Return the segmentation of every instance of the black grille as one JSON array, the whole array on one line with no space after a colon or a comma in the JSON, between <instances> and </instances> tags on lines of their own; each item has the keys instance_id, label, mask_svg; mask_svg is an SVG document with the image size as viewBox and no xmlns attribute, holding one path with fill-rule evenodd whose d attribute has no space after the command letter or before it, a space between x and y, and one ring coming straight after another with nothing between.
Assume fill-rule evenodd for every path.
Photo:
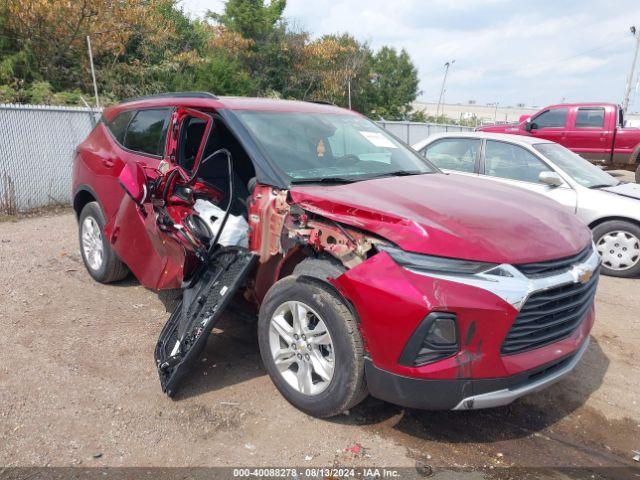
<instances>
[{"instance_id":1,"label":"black grille","mask_svg":"<svg viewBox=\"0 0 640 480\"><path fill-rule=\"evenodd\" d=\"M502 345L501 353L505 355L519 353L546 345L557 341L570 335L580 324L583 318L593 303L599 276L599 268L586 284L578 283L571 283L532 294L521 309L506 337Z\"/></svg>"},{"instance_id":2,"label":"black grille","mask_svg":"<svg viewBox=\"0 0 640 480\"><path fill-rule=\"evenodd\" d=\"M524 264L515 266L518 270L528 277L533 278L543 276L547 276L561 273L568 270L575 264L582 263L588 259L593 250L590 245L578 254L573 256L560 259L542 262Z\"/></svg>"}]
</instances>

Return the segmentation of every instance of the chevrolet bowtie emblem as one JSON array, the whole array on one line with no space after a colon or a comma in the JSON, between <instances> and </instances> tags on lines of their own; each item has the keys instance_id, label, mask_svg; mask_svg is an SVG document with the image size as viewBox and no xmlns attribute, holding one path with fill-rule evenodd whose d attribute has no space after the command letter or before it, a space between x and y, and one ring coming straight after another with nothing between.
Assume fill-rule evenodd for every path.
<instances>
[{"instance_id":1,"label":"chevrolet bowtie emblem","mask_svg":"<svg viewBox=\"0 0 640 480\"><path fill-rule=\"evenodd\" d=\"M593 270L587 267L581 266L574 266L571 272L574 279L574 282L578 283L585 284L590 280L594 272Z\"/></svg>"}]
</instances>

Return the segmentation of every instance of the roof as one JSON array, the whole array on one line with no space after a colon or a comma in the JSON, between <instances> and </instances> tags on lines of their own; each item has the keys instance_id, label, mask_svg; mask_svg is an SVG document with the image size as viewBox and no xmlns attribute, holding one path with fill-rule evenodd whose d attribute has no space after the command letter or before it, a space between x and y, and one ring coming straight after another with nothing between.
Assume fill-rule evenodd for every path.
<instances>
[{"instance_id":1,"label":"roof","mask_svg":"<svg viewBox=\"0 0 640 480\"><path fill-rule=\"evenodd\" d=\"M613 107L617 109L618 105L614 103L604 102L577 102L575 103L565 103L550 105L540 109L541 110L545 110L550 108L567 107L567 108L574 107Z\"/></svg>"},{"instance_id":2,"label":"roof","mask_svg":"<svg viewBox=\"0 0 640 480\"><path fill-rule=\"evenodd\" d=\"M230 110L249 110L283 112L348 114L357 115L355 112L322 102L322 103L251 97L217 97L206 92L175 92L134 98L105 109L105 117L110 119L119 112L130 109L171 107L176 106L217 110L223 109Z\"/></svg>"},{"instance_id":3,"label":"roof","mask_svg":"<svg viewBox=\"0 0 640 480\"><path fill-rule=\"evenodd\" d=\"M520 135L516 135L500 133L486 132L446 132L432 135L425 139L414 144L412 148L417 149L421 148L426 144L442 138L474 138L507 141L513 143L518 143L522 145L531 145L545 143L553 143L552 141L539 138Z\"/></svg>"}]
</instances>

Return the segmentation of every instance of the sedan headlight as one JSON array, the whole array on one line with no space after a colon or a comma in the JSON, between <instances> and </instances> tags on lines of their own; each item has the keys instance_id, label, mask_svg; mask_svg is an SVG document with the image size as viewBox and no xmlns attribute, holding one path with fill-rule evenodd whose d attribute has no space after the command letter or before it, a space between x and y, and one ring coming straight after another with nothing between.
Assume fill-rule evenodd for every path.
<instances>
[{"instance_id":1,"label":"sedan headlight","mask_svg":"<svg viewBox=\"0 0 640 480\"><path fill-rule=\"evenodd\" d=\"M471 275L490 271L499 266L497 264L432 256L414 253L405 251L393 246L385 245L377 245L378 250L386 252L389 255L400 265L409 269L420 271L454 275Z\"/></svg>"}]
</instances>

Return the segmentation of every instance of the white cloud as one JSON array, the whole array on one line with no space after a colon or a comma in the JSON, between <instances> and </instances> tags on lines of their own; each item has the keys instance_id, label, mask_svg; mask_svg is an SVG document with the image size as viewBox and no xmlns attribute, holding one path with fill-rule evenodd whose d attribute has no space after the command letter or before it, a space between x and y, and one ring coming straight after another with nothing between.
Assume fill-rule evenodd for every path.
<instances>
[{"instance_id":1,"label":"white cloud","mask_svg":"<svg viewBox=\"0 0 640 480\"><path fill-rule=\"evenodd\" d=\"M534 4L504 0L429 0L289 0L285 13L289 19L316 35L346 31L377 48L384 44L407 49L419 70L424 100L436 99L442 79L444 62L453 59L457 60L450 71L447 90L447 101L463 102L473 99L480 103L498 101L502 104L524 103L542 105L565 98L569 101L592 100L621 101L634 44L629 28L634 20L640 23L640 3L636 0L619 0L613 9L611 3L594 0L540 0ZM201 15L206 9L221 10L224 4L222 0L183 0L186 11ZM631 104L640 110L640 97Z\"/></svg>"}]
</instances>

